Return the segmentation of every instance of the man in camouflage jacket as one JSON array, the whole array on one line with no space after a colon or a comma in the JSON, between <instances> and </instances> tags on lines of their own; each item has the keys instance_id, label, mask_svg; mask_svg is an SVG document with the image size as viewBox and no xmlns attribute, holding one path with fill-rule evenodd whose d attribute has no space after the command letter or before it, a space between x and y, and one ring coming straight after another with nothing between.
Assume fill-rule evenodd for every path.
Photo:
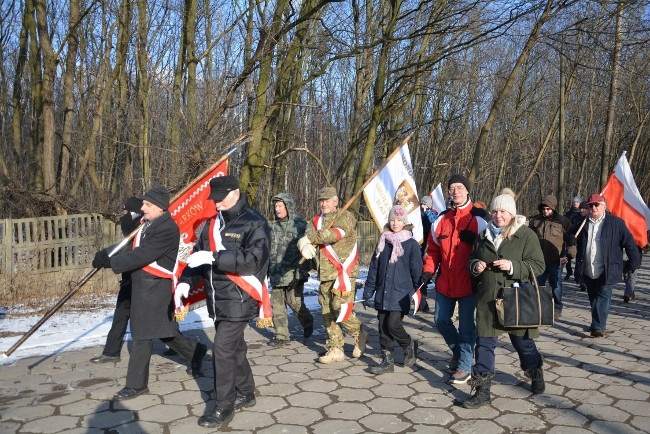
<instances>
[{"instance_id":1,"label":"man in camouflage jacket","mask_svg":"<svg viewBox=\"0 0 650 434\"><path fill-rule=\"evenodd\" d=\"M318 199L321 212L309 223L305 236L298 241L298 247L305 259L317 259L320 284L319 289L319 302L321 306L323 319L328 336L326 344L328 352L319 358L319 362L327 364L345 360L343 347L344 343L342 328L355 338L353 357L358 358L364 353L367 336L367 332L363 329L360 321L351 310L354 300L356 285L356 277L358 273L356 231L356 218L348 211L338 211L339 200L334 187L324 187L319 192ZM340 326L337 321L339 315L343 317Z\"/></svg>"},{"instance_id":2,"label":"man in camouflage jacket","mask_svg":"<svg viewBox=\"0 0 650 434\"><path fill-rule=\"evenodd\" d=\"M313 317L305 305L303 292L304 284L308 279L307 263L300 265L301 255L297 245L298 240L304 236L307 224L303 218L296 215L294 198L288 193L281 193L274 196L271 201L274 207L275 220L271 223L271 250L269 272L272 290L271 295L271 302L275 332L275 336L268 344L272 346L279 346L287 344L290 338L286 305L290 307L296 315L304 330L304 337L309 338L313 332Z\"/></svg>"}]
</instances>

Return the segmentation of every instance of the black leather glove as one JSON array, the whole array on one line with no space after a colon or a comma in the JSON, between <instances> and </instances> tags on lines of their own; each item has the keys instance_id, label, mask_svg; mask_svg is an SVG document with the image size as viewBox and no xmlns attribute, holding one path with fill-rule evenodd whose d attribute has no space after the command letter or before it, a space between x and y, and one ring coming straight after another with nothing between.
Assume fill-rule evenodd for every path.
<instances>
[{"instance_id":1,"label":"black leather glove","mask_svg":"<svg viewBox=\"0 0 650 434\"><path fill-rule=\"evenodd\" d=\"M427 286L432 277L432 273L427 272L423 272L419 280L419 287L426 286Z\"/></svg>"},{"instance_id":2,"label":"black leather glove","mask_svg":"<svg viewBox=\"0 0 650 434\"><path fill-rule=\"evenodd\" d=\"M471 230L465 229L460 231L459 236L460 240L464 242L468 243L471 245L473 245L476 238L476 233L472 232Z\"/></svg>"},{"instance_id":3,"label":"black leather glove","mask_svg":"<svg viewBox=\"0 0 650 434\"><path fill-rule=\"evenodd\" d=\"M106 268L111 268L110 259L110 258L107 251L105 250L101 250L96 253L96 254L92 261L92 266L97 269Z\"/></svg>"},{"instance_id":4,"label":"black leather glove","mask_svg":"<svg viewBox=\"0 0 650 434\"><path fill-rule=\"evenodd\" d=\"M572 246L578 245L577 244L577 237L573 235L566 237L566 241L567 245Z\"/></svg>"},{"instance_id":5,"label":"black leather glove","mask_svg":"<svg viewBox=\"0 0 650 434\"><path fill-rule=\"evenodd\" d=\"M364 309L367 308L374 308L374 303L371 299L370 297L364 297L363 302Z\"/></svg>"}]
</instances>

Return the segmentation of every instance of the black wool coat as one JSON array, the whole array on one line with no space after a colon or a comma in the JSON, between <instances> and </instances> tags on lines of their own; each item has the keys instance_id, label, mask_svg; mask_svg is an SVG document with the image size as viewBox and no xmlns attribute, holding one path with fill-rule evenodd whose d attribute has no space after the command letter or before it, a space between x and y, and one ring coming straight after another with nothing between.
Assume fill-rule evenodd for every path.
<instances>
[{"instance_id":1,"label":"black wool coat","mask_svg":"<svg viewBox=\"0 0 650 434\"><path fill-rule=\"evenodd\" d=\"M131 271L132 290L131 299L130 326L133 339L142 340L171 337L178 326L173 317L172 280L154 276L143 270L145 266L155 261L159 265L169 270L173 270L176 261L180 239L180 230L167 211L164 214L152 220L150 226L146 228L138 247L130 250L125 250L111 258L111 268L116 274Z\"/></svg>"}]
</instances>

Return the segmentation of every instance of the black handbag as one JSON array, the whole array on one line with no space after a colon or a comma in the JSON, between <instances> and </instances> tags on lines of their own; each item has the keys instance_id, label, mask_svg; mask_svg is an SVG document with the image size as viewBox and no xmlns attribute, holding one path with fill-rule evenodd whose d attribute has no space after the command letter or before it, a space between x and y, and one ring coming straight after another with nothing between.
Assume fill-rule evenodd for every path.
<instances>
[{"instance_id":1,"label":"black handbag","mask_svg":"<svg viewBox=\"0 0 650 434\"><path fill-rule=\"evenodd\" d=\"M529 271L530 283L516 283L509 287L500 289L500 297L495 300L498 320L501 325L508 328L529 328L545 326L553 326L554 322L554 301L551 289L545 286L539 287L535 276L531 266L524 262Z\"/></svg>"}]
</instances>

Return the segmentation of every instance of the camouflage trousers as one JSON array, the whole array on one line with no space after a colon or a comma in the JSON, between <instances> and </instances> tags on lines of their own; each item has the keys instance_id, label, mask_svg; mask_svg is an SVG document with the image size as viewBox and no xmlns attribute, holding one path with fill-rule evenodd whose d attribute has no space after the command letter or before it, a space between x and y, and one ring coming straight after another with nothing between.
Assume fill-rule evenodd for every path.
<instances>
[{"instance_id":1,"label":"camouflage trousers","mask_svg":"<svg viewBox=\"0 0 650 434\"><path fill-rule=\"evenodd\" d=\"M288 305L296 315L303 328L313 325L313 316L305 305L303 291L304 287L304 283L300 283L294 286L284 287L273 287L270 298L273 316L273 322L275 330L275 336L277 339L290 340L290 335L288 327L288 315L286 305Z\"/></svg>"},{"instance_id":2,"label":"camouflage trousers","mask_svg":"<svg viewBox=\"0 0 650 434\"><path fill-rule=\"evenodd\" d=\"M353 311L348 319L340 324L335 321L340 313L340 304L354 301L354 291L350 291L349 295L343 296L337 291L333 291L334 280L331 281L324 281L320 283L318 299L321 306L322 316L328 337L326 344L326 348L338 348L342 350L344 345L344 340L342 328L352 337L357 337L361 329L361 322L356 316Z\"/></svg>"}]
</instances>

